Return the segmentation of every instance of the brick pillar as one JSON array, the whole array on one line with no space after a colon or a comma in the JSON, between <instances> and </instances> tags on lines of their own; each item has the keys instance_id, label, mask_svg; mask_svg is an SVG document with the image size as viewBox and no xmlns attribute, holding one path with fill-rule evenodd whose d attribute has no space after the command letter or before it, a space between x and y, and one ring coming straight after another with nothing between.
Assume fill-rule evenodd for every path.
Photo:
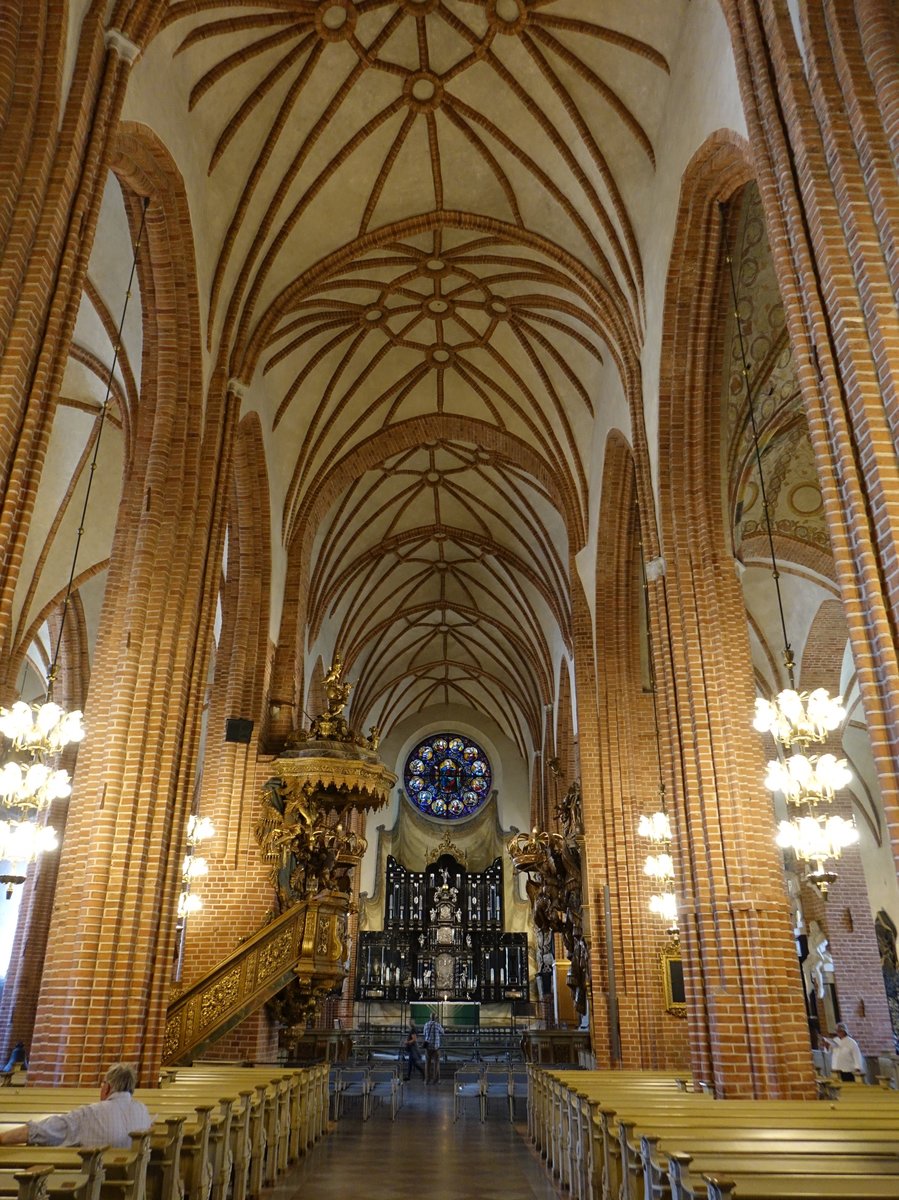
<instances>
[{"instance_id":1,"label":"brick pillar","mask_svg":"<svg viewBox=\"0 0 899 1200\"><path fill-rule=\"evenodd\" d=\"M10 663L13 602L34 505L99 212L112 145L132 61L142 36L150 37L165 7L160 0L136 0L116 6L121 40L105 31L103 6L93 5L84 17L71 84L64 109L59 94L66 28L63 8L21 0L6 0L0 39L0 96L6 97L0 147L0 314L0 560L5 565L0 584L0 662L5 673ZM14 687L14 678L2 681L6 687Z\"/></svg>"},{"instance_id":2,"label":"brick pillar","mask_svg":"<svg viewBox=\"0 0 899 1200\"><path fill-rule=\"evenodd\" d=\"M622 438L609 439L603 474L603 494L600 510L596 609L605 616L597 625L597 644L601 802L597 813L602 835L596 840L591 821L587 847L601 852L604 875L611 885L612 927L623 1068L686 1069L689 1059L686 1022L665 1010L658 952L666 940L665 925L648 911L651 884L642 871L646 855L653 848L636 834L640 815L656 810L661 767L655 736L652 692L642 690L641 649L644 622L641 615L639 550L634 469L630 453Z\"/></svg>"},{"instance_id":3,"label":"brick pillar","mask_svg":"<svg viewBox=\"0 0 899 1200\"><path fill-rule=\"evenodd\" d=\"M899 237L899 181L896 174L897 124L895 98L899 91L895 7L876 0L798 5L802 53L786 5L770 0L725 0L723 7L728 21L763 204L824 502L824 509L883 801L895 853L899 840L899 652L896 633L899 599L899 471L895 450L895 411L899 396L899 324L895 246Z\"/></svg>"},{"instance_id":4,"label":"brick pillar","mask_svg":"<svg viewBox=\"0 0 899 1200\"><path fill-rule=\"evenodd\" d=\"M142 390L114 539L86 712L89 735L80 750L38 1010L31 1065L34 1079L41 1083L95 1083L111 1060L136 1061L142 1083L156 1082L160 1065L186 819L192 794L224 536L227 485L238 403L218 371L204 398L196 276L186 198L172 161L151 134L131 129L120 140L116 169L126 181L134 174L151 196L140 281L144 309Z\"/></svg>"},{"instance_id":5,"label":"brick pillar","mask_svg":"<svg viewBox=\"0 0 899 1200\"><path fill-rule=\"evenodd\" d=\"M659 597L665 581L649 585L657 610L666 603L672 674L665 681L675 723L670 736L681 745L680 772L673 812L679 871L677 885L688 992L691 1050L695 1075L712 1079L722 1095L794 1098L813 1095L810 1046L780 852L776 846L772 801L763 786L764 756L752 725L754 686L742 596L731 559L724 552L697 545L695 554L669 564L666 602Z\"/></svg>"},{"instance_id":6,"label":"brick pillar","mask_svg":"<svg viewBox=\"0 0 899 1200\"><path fill-rule=\"evenodd\" d=\"M720 407L708 399L720 394L721 363L720 322L726 300L722 229L717 206L745 182L748 171L738 143L725 134L715 134L699 149L685 172L666 293L659 415L659 531L644 529L647 558L664 557L665 571L649 584L649 599L672 812L693 1071L727 1096L798 1097L813 1096L811 1055L780 853L775 844L773 805L763 786L764 762L760 740L751 725L755 693L744 602L732 557L727 547L721 503ZM641 480L641 510L652 511L653 491L645 475Z\"/></svg>"},{"instance_id":7,"label":"brick pillar","mask_svg":"<svg viewBox=\"0 0 899 1200\"><path fill-rule=\"evenodd\" d=\"M267 680L271 564L269 539L270 519L267 492L257 486L266 469L259 418L253 412L241 421L236 440L228 510L228 567L220 579L221 625L207 707L207 731L198 804L199 814L212 820L217 836L202 846L201 852L209 864L209 874L194 886L205 907L187 920L181 983L189 986L234 949L239 939L258 929L276 902L268 864L263 861L253 829L260 812L261 787L271 774L271 760L258 758L263 698ZM231 717L253 719L254 728L249 745L225 742L226 721Z\"/></svg>"}]
</instances>

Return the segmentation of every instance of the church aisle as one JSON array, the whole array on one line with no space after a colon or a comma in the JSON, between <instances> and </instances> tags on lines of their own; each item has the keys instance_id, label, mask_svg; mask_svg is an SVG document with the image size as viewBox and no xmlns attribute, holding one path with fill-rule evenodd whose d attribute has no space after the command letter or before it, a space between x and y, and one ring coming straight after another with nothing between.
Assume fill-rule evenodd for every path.
<instances>
[{"instance_id":1,"label":"church aisle","mask_svg":"<svg viewBox=\"0 0 899 1200\"><path fill-rule=\"evenodd\" d=\"M363 1124L358 1108L348 1108L335 1129L306 1156L270 1194L272 1200L362 1200L398 1200L405 1197L425 1197L429 1200L556 1200L560 1193L550 1182L544 1167L526 1142L523 1112L512 1126L498 1100L491 1100L487 1122L480 1124L474 1102L467 1101L458 1121L454 1125L452 1079L427 1088L417 1079L406 1085L405 1103L392 1123L387 1105L376 1108L370 1120Z\"/></svg>"}]
</instances>

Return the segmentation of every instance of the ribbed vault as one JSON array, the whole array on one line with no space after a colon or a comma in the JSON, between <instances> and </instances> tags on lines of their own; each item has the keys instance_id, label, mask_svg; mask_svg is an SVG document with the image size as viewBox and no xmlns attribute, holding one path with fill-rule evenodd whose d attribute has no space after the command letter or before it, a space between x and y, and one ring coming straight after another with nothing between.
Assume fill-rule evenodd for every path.
<instances>
[{"instance_id":1,"label":"ribbed vault","mask_svg":"<svg viewBox=\"0 0 899 1200\"><path fill-rule=\"evenodd\" d=\"M645 316L639 201L655 176L654 141L667 97L669 67L688 0L665 3L575 0L172 0L152 51L169 72L195 156L206 169L200 261L208 302L207 342L212 355L249 388L263 423L272 494L282 500L281 535L289 560L280 644L326 657L339 645L356 683L352 716L386 728L413 710L449 703L491 713L522 750L537 744L560 653L571 646L569 561L588 539L594 431L608 380L638 362Z\"/></svg>"},{"instance_id":2,"label":"ribbed vault","mask_svg":"<svg viewBox=\"0 0 899 1200\"><path fill-rule=\"evenodd\" d=\"M184 64L188 97L214 186L229 199L213 217L220 241L211 287L211 328L226 317L229 329L249 310L264 308L291 277L322 254L409 214L457 210L494 217L521 229L537 230L588 264L634 330L642 322L643 272L629 203L631 190L647 179L654 165L652 137L665 98L663 78L687 0L652 6L651 43L643 5L610 0L597 20L596 5L577 0L358 0L182 0L171 5L165 22L173 52Z\"/></svg>"},{"instance_id":3,"label":"ribbed vault","mask_svg":"<svg viewBox=\"0 0 899 1200\"><path fill-rule=\"evenodd\" d=\"M668 96L669 72L688 0L350 0L170 0L165 17L135 68L125 112L135 131L149 124L171 149L184 176L196 249L200 306L211 369L244 383L263 432L268 489L288 566L281 644L326 657L339 645L357 679L356 712L386 726L417 706L459 702L494 713L518 745L536 744L562 652L571 649L569 563L589 537L595 432L608 382L637 363L643 336L645 196L655 177L656 141ZM45 485L39 500L55 535L70 525L96 429L136 224L111 177L65 376L54 491ZM131 460L142 384L141 303L135 296L114 375L103 457ZM50 539L32 550L16 613L18 652L35 638L59 590ZM77 584L103 571L117 503L119 473L108 466L103 537L86 549Z\"/></svg>"},{"instance_id":4,"label":"ribbed vault","mask_svg":"<svg viewBox=\"0 0 899 1200\"><path fill-rule=\"evenodd\" d=\"M328 622L359 676L353 707L383 728L422 708L437 704L460 704L491 713L521 749L537 736L543 699L552 693L552 648L561 631L566 640L570 634L565 528L551 498L532 477L472 444L436 439L393 456L361 476L332 509L318 531L319 546L309 592L309 637L313 641Z\"/></svg>"}]
</instances>

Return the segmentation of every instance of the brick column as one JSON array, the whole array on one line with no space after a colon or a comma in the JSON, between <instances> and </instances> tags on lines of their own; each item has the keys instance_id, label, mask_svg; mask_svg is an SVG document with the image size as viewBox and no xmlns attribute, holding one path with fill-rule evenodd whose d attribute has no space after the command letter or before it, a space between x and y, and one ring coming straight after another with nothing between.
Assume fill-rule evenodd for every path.
<instances>
[{"instance_id":1,"label":"brick column","mask_svg":"<svg viewBox=\"0 0 899 1200\"><path fill-rule=\"evenodd\" d=\"M728 21L770 239L823 495L825 514L894 854L899 843L899 650L896 631L899 606L899 471L895 451L895 412L899 397L899 323L895 248L899 234L899 183L896 176L897 124L895 101L898 87L895 8L875 0L799 5L802 54L786 6L771 0L725 0L723 7Z\"/></svg>"},{"instance_id":2,"label":"brick column","mask_svg":"<svg viewBox=\"0 0 899 1200\"><path fill-rule=\"evenodd\" d=\"M60 93L65 30L61 6L7 0L0 35L0 93L10 100L0 144L0 180L4 189L0 212L0 556L4 566L0 587L0 662L10 663L11 612L35 500L99 212L113 140L132 62L140 51L141 37L150 37L164 9L163 0L131 0L116 7L117 30L104 29L102 6L92 5L80 30L70 90L63 108Z\"/></svg>"},{"instance_id":3,"label":"brick column","mask_svg":"<svg viewBox=\"0 0 899 1200\"><path fill-rule=\"evenodd\" d=\"M194 887L203 900L203 910L187 920L181 983L190 985L235 948L237 941L258 929L275 903L269 865L263 861L252 829L259 815L261 786L271 776L270 761L258 759L262 708L267 679L271 565L269 539L270 518L267 492L257 485L267 470L258 415L250 414L239 424L228 504L228 559L225 574L218 564L221 625L207 707L207 727L198 806L201 815L212 819L217 835L200 850L209 863L209 874ZM254 729L249 745L225 742L226 721L230 718L253 719Z\"/></svg>"},{"instance_id":4,"label":"brick column","mask_svg":"<svg viewBox=\"0 0 899 1200\"><path fill-rule=\"evenodd\" d=\"M605 875L610 884L617 994L623 1068L686 1069L689 1062L686 1022L665 1010L658 953L666 940L665 925L648 911L651 884L643 872L644 857L653 848L636 834L640 815L657 807L660 766L655 734L652 692L644 689L641 667L642 620L639 585L640 576L635 474L630 452L622 438L611 438L607 446L600 511L596 609L605 615L597 626L597 645L601 795L599 811L602 833L596 844L602 849ZM595 837L588 831L588 850Z\"/></svg>"},{"instance_id":5,"label":"brick column","mask_svg":"<svg viewBox=\"0 0 899 1200\"><path fill-rule=\"evenodd\" d=\"M773 807L763 786L764 756L752 723L754 687L742 594L729 556L693 537L694 552L669 563L669 578L650 585L657 614L666 610L671 660L666 692L673 717L672 744L681 744L673 812L679 871L677 886L688 993L691 1049L694 1074L714 1081L717 1092L726 1096L798 1098L813 1095L809 1037L801 991L780 850L776 846Z\"/></svg>"},{"instance_id":6,"label":"brick column","mask_svg":"<svg viewBox=\"0 0 899 1200\"><path fill-rule=\"evenodd\" d=\"M727 1096L802 1097L814 1095L810 1049L780 852L775 844L773 805L763 786L764 755L752 722L755 692L744 601L725 535L721 505L720 406L708 401L720 393L721 364L720 323L726 300L722 229L718 209L748 178L739 143L720 133L699 149L685 172L666 296L660 387L659 480L659 546L646 556L664 556L665 569L648 587L657 669L677 855L679 899L693 1071ZM656 535L650 527L644 539L651 547Z\"/></svg>"},{"instance_id":7,"label":"brick column","mask_svg":"<svg viewBox=\"0 0 899 1200\"><path fill-rule=\"evenodd\" d=\"M195 777L203 700L222 558L228 478L238 401L227 394L221 372L214 373L204 405L197 283L186 198L174 164L151 134L131 129L120 140L116 168L123 179L137 178L151 198L140 281L144 310L142 390L135 428L135 442L120 506L86 712L87 738L80 750L38 1010L31 1067L37 1082L95 1083L111 1060L136 1061L144 1084L158 1077L172 956L185 827Z\"/></svg>"}]
</instances>

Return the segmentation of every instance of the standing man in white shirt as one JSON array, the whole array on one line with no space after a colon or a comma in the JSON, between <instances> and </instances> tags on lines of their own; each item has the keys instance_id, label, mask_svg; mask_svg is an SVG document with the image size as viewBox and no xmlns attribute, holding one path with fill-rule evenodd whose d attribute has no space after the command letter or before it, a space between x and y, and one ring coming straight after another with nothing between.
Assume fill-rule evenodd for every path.
<instances>
[{"instance_id":1,"label":"standing man in white shirt","mask_svg":"<svg viewBox=\"0 0 899 1200\"><path fill-rule=\"evenodd\" d=\"M126 1148L131 1145L130 1134L150 1130L153 1121L146 1106L132 1096L136 1085L136 1069L128 1064L115 1064L108 1071L100 1089L100 1101L12 1128L0 1134L0 1145L25 1144L47 1146L109 1146Z\"/></svg>"},{"instance_id":2,"label":"standing man in white shirt","mask_svg":"<svg viewBox=\"0 0 899 1200\"><path fill-rule=\"evenodd\" d=\"M858 1044L849 1034L845 1023L841 1022L836 1026L835 1039L830 1041L829 1045L831 1056L832 1070L839 1075L842 1081L854 1081L856 1074L865 1075L865 1063Z\"/></svg>"},{"instance_id":3,"label":"standing man in white shirt","mask_svg":"<svg viewBox=\"0 0 899 1200\"><path fill-rule=\"evenodd\" d=\"M423 1030L423 1040L426 1051L426 1083L440 1083L440 1054L445 1034L444 1028L433 1011Z\"/></svg>"}]
</instances>

